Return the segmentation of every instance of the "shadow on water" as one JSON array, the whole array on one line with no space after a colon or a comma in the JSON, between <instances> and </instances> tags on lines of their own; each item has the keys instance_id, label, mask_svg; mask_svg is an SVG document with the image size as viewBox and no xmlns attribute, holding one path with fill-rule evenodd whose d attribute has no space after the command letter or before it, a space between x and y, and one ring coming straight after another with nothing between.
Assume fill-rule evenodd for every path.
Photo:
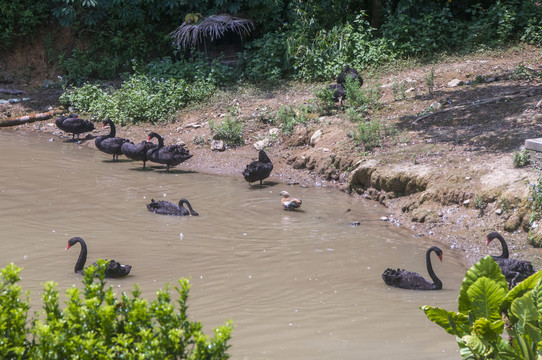
<instances>
[{"instance_id":1,"label":"shadow on water","mask_svg":"<svg viewBox=\"0 0 542 360\"><path fill-rule=\"evenodd\" d=\"M334 189L283 186L303 200L302 211L285 211L280 204L280 183L260 189L250 188L241 176L212 176L191 171L175 170L164 176L165 170L133 172L131 161L103 161L103 153L69 143L47 141L46 137L0 130L0 151L6 160L0 173L0 247L0 267L12 262L23 268L21 286L30 292L32 310L40 311L43 282L56 280L62 303L66 290L74 286L81 287L81 277L72 271L79 253L64 251L68 239L78 235L87 241L90 262L103 258L115 259L133 266L129 278L107 280L117 294L131 292L137 283L145 299L155 300L157 291L183 277L191 278L189 305L192 320L201 321L207 334L228 319L233 319L234 329L230 352L233 359L350 359L375 358L413 360L460 359L454 339L426 319L418 307L427 304L449 309L457 307L457 295L466 269L462 264L463 252L437 244L426 238L415 238L411 231L380 220L387 213L380 205L351 197ZM389 266L406 268L426 276L424 254L429 245L439 245L444 251L444 262L435 264L435 270L444 284L443 290L426 292L390 288L383 283L381 274ZM151 198L176 203L185 196L200 216L164 216L151 213L146 207ZM359 226L348 226L358 220Z\"/></svg>"}]
</instances>

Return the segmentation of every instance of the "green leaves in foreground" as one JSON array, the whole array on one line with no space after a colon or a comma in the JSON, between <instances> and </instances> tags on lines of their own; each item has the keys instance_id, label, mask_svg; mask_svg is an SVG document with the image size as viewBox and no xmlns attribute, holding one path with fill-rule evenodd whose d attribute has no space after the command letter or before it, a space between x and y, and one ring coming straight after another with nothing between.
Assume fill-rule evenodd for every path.
<instances>
[{"instance_id":1,"label":"green leaves in foreground","mask_svg":"<svg viewBox=\"0 0 542 360\"><path fill-rule=\"evenodd\" d=\"M179 298L175 301L171 299L168 285L165 290L158 290L156 299L150 302L140 297L141 293L136 285L130 295L123 293L118 298L111 287L106 288L104 278L105 262L101 261L97 267L89 266L85 271L82 289L72 287L66 291L67 299L61 309L56 283L47 281L43 294L43 311L30 324L26 321L29 304L21 300L21 287L16 284L20 279L18 275L21 269L12 264L1 270L0 285L0 359L191 359L228 359L228 341L231 336L232 326L230 321L215 330L212 338L204 334L202 323L188 320L187 303L190 285L187 279L180 279L174 288Z\"/></svg>"},{"instance_id":2,"label":"green leaves in foreground","mask_svg":"<svg viewBox=\"0 0 542 360\"><path fill-rule=\"evenodd\" d=\"M539 359L542 355L542 271L538 272L525 280L509 291L506 281L498 265L491 256L487 256L468 270L463 281L458 299L458 312L453 312L425 305L420 308L430 320L442 327L448 334L455 335L463 359ZM505 341L502 336L506 324L507 331L510 341Z\"/></svg>"}]
</instances>

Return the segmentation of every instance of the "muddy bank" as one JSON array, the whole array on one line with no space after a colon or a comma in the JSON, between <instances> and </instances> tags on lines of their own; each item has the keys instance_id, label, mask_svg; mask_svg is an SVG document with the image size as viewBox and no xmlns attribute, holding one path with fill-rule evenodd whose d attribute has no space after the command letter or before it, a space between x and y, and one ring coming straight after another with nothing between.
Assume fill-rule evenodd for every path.
<instances>
[{"instance_id":1,"label":"muddy bank","mask_svg":"<svg viewBox=\"0 0 542 360\"><path fill-rule=\"evenodd\" d=\"M178 113L174 122L158 125L118 126L117 135L138 142L145 140L151 130L163 135L166 143L184 143L195 157L180 165L181 169L239 177L245 165L257 157L256 143L265 139L269 155L274 163L274 170L269 180L304 186L333 186L351 194L377 201L387 208L389 220L400 226L411 228L417 236L427 236L464 250L466 264L470 265L486 253L499 253L496 244L487 249L484 236L491 231L500 231L508 241L512 256L533 261L538 268L542 267L542 250L532 246L532 236L538 236L537 223L531 224L527 201L532 184L541 176L535 167L515 168L512 161L513 152L520 149L526 138L538 137L541 132L542 66L540 49L523 47L502 53L479 55L447 61L439 65L421 66L372 77L366 74L366 86L380 89L382 107L364 114L365 119L378 119L395 131L383 136L380 146L371 151L366 151L350 137L357 129L357 123L351 121L343 110L330 115L313 117L307 126L298 125L290 135L282 134L270 120L281 106L289 105L295 107L314 101L313 90L325 84L289 84L276 91L256 92L241 89L234 93L227 93L207 104L195 106ZM240 117L245 125L245 146L211 152L209 119L219 123L231 105L238 106ZM49 106L62 111L52 96L41 102L0 105L0 118L45 110ZM68 138L56 128L53 118L0 131L34 131L46 133L59 142ZM94 147L93 138L105 132L99 128L80 141L80 146ZM426 74L432 69L434 73L434 87L430 93L425 82ZM40 99L40 89L27 92L30 99ZM396 84L405 82L408 92L398 92ZM451 87L450 80L459 79L464 85Z\"/></svg>"}]
</instances>

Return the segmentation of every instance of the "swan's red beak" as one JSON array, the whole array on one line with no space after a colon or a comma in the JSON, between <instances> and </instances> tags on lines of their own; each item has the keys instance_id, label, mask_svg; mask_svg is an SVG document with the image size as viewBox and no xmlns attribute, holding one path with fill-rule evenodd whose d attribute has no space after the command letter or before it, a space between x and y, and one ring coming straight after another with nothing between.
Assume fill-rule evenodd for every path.
<instances>
[{"instance_id":1,"label":"swan's red beak","mask_svg":"<svg viewBox=\"0 0 542 360\"><path fill-rule=\"evenodd\" d=\"M488 236L486 239L486 246L489 245L491 240L490 240Z\"/></svg>"},{"instance_id":2,"label":"swan's red beak","mask_svg":"<svg viewBox=\"0 0 542 360\"><path fill-rule=\"evenodd\" d=\"M151 137L149 135L147 141L150 141L151 139Z\"/></svg>"},{"instance_id":3,"label":"swan's red beak","mask_svg":"<svg viewBox=\"0 0 542 360\"><path fill-rule=\"evenodd\" d=\"M65 250L65 251L69 249L70 247L70 245L69 242Z\"/></svg>"},{"instance_id":4,"label":"swan's red beak","mask_svg":"<svg viewBox=\"0 0 542 360\"><path fill-rule=\"evenodd\" d=\"M438 256L438 257L442 263L442 254L441 254L439 255Z\"/></svg>"}]
</instances>

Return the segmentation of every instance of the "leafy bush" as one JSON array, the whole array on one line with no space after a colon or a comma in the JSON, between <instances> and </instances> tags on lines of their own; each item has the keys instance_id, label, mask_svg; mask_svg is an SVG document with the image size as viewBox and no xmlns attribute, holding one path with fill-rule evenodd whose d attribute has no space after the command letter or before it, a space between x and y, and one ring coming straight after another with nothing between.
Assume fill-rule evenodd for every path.
<instances>
[{"instance_id":1,"label":"leafy bush","mask_svg":"<svg viewBox=\"0 0 542 360\"><path fill-rule=\"evenodd\" d=\"M204 81L197 81L193 84L189 84L183 80L170 79L166 80L151 79L142 75L134 75L122 84L121 88L102 90L97 84L86 84L79 88L69 88L60 97L61 103L72 106L79 111L87 112L99 120L110 118L117 120L120 124L133 123L147 121L154 123L160 121L169 120L177 110L181 109L191 102L200 101L210 96L215 88L211 83Z\"/></svg>"},{"instance_id":2,"label":"leafy bush","mask_svg":"<svg viewBox=\"0 0 542 360\"><path fill-rule=\"evenodd\" d=\"M490 256L486 256L467 271L460 290L458 301L458 311L454 312L426 305L421 307L429 319L439 325L450 334L455 336L463 359L536 359L542 356L542 292L542 272L538 272L525 280L509 291L506 280L495 260ZM509 337L508 343L502 336L505 326Z\"/></svg>"},{"instance_id":3,"label":"leafy bush","mask_svg":"<svg viewBox=\"0 0 542 360\"><path fill-rule=\"evenodd\" d=\"M292 134L293 130L297 124L301 124L305 125L308 123L309 119L308 113L312 110L310 108L304 107L295 108L289 105L285 106L281 106L277 112L274 123L279 124L280 129L282 133L287 134Z\"/></svg>"},{"instance_id":4,"label":"leafy bush","mask_svg":"<svg viewBox=\"0 0 542 360\"><path fill-rule=\"evenodd\" d=\"M317 100L316 102L320 113L323 114L330 114L331 110L335 108L335 104L334 91L327 86L325 86L313 92Z\"/></svg>"},{"instance_id":5,"label":"leafy bush","mask_svg":"<svg viewBox=\"0 0 542 360\"><path fill-rule=\"evenodd\" d=\"M525 166L529 165L530 161L529 154L524 148L522 151L514 151L513 156L513 163L514 167L519 168L525 167Z\"/></svg>"},{"instance_id":6,"label":"leafy bush","mask_svg":"<svg viewBox=\"0 0 542 360\"><path fill-rule=\"evenodd\" d=\"M49 2L45 1L21 0L16 1L5 1L0 4L0 30L0 47L7 47L13 44L14 42L29 36L33 33L38 26L48 22L49 12L51 9Z\"/></svg>"},{"instance_id":7,"label":"leafy bush","mask_svg":"<svg viewBox=\"0 0 542 360\"><path fill-rule=\"evenodd\" d=\"M380 87L378 86L362 88L359 83L359 82L351 78L347 78L344 86L346 93L346 99L348 106L358 110L359 111L365 111L370 108L377 109L381 107L381 103L379 101L381 94Z\"/></svg>"},{"instance_id":8,"label":"leafy bush","mask_svg":"<svg viewBox=\"0 0 542 360\"><path fill-rule=\"evenodd\" d=\"M212 133L214 133L213 138L217 140L222 140L228 145L235 146L244 144L243 133L243 124L239 116L239 109L235 106L230 106L224 120L218 124L215 124L214 120L209 120L209 125Z\"/></svg>"},{"instance_id":9,"label":"leafy bush","mask_svg":"<svg viewBox=\"0 0 542 360\"><path fill-rule=\"evenodd\" d=\"M26 320L29 303L21 300L21 287L16 284L20 279L18 275L21 269L12 264L2 269L0 281L1 328L0 355L2 359L73 359L77 358L88 359L227 359L228 341L231 336L232 327L230 321L215 330L215 335L212 339L202 333L202 323L189 321L187 314L187 302L190 286L188 280L180 279L174 289L178 294L177 307L172 301L167 284L165 290L158 290L156 299L150 302L140 298L141 293L136 286L129 297L125 292L117 299L111 286L107 288L104 280L105 260L100 260L97 266L89 266L85 271L83 281L83 290L73 287L65 292L68 298L64 309L60 310L59 295L54 282L47 282L42 296L43 304L43 317L36 317L29 325ZM98 277L93 278L97 271Z\"/></svg>"},{"instance_id":10,"label":"leafy bush","mask_svg":"<svg viewBox=\"0 0 542 360\"><path fill-rule=\"evenodd\" d=\"M258 39L247 45L245 54L246 58L246 62L244 74L249 81L256 83L264 82L265 83L276 84L282 79L286 77L288 73L292 70L286 55L287 48L285 42L285 35L277 33L269 33L264 35L261 39Z\"/></svg>"}]
</instances>

